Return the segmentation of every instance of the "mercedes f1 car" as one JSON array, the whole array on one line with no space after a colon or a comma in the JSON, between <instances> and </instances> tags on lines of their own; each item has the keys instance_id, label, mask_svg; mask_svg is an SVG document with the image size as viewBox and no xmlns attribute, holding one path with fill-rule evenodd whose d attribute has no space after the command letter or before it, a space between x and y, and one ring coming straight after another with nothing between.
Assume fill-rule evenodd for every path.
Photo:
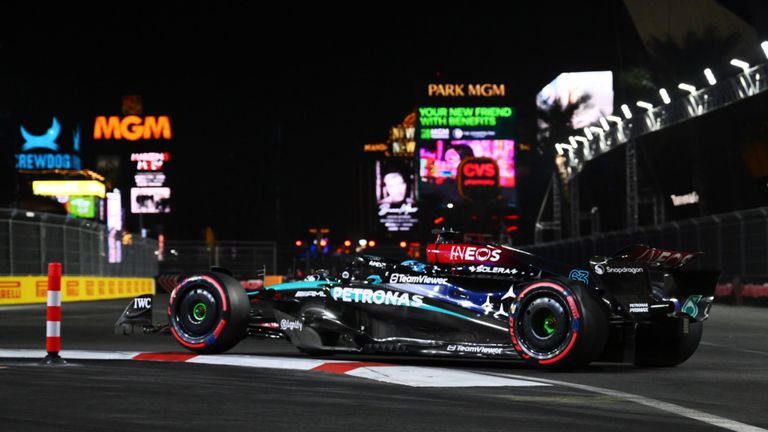
<instances>
[{"instance_id":1,"label":"mercedes f1 car","mask_svg":"<svg viewBox=\"0 0 768 432\"><path fill-rule=\"evenodd\" d=\"M167 329L182 346L196 353L219 353L229 350L247 335L286 338L301 351L312 355L338 353L396 354L476 358L521 359L535 367L554 369L571 369L585 366L593 361L631 362L651 366L675 366L694 354L702 335L703 321L708 317L719 272L683 268L701 253L662 250L640 245L630 246L613 255L594 257L582 267L574 268L503 245L462 243L457 232L444 232L426 249L427 263L414 261L392 262L370 255L359 255L339 275L315 274L304 280L245 290L231 274L221 268L183 278L170 295ZM116 324L117 333L152 332L160 328L151 322L151 298L134 298Z\"/></svg>"}]
</instances>

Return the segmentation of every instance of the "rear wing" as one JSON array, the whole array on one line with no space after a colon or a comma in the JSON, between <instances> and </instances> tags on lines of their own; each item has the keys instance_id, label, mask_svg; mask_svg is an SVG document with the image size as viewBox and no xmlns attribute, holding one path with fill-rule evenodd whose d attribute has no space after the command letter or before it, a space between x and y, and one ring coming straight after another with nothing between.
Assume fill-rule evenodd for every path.
<instances>
[{"instance_id":1,"label":"rear wing","mask_svg":"<svg viewBox=\"0 0 768 432\"><path fill-rule=\"evenodd\" d=\"M622 249L612 256L609 260L617 260L648 264L651 268L666 269L670 270L679 269L703 254L703 252L693 252L679 251L659 249L639 244L635 244Z\"/></svg>"}]
</instances>

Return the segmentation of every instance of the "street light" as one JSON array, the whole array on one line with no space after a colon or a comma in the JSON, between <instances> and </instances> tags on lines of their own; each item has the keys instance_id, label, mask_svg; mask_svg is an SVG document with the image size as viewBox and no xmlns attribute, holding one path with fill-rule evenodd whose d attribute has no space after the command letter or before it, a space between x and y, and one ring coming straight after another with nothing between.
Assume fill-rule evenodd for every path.
<instances>
[{"instance_id":1,"label":"street light","mask_svg":"<svg viewBox=\"0 0 768 432\"><path fill-rule=\"evenodd\" d=\"M730 64L741 69L746 75L750 69L750 65L748 63L738 59L731 59Z\"/></svg>"},{"instance_id":2,"label":"street light","mask_svg":"<svg viewBox=\"0 0 768 432\"><path fill-rule=\"evenodd\" d=\"M630 119L632 118L632 114L627 104L622 104L621 107L621 109L626 119Z\"/></svg>"},{"instance_id":3,"label":"street light","mask_svg":"<svg viewBox=\"0 0 768 432\"><path fill-rule=\"evenodd\" d=\"M678 84L678 88L682 90L687 91L692 95L695 95L696 91L696 87L692 85L684 83Z\"/></svg>"},{"instance_id":4,"label":"street light","mask_svg":"<svg viewBox=\"0 0 768 432\"><path fill-rule=\"evenodd\" d=\"M659 91L659 93L661 97L664 104L669 104L671 101L671 99L666 89L665 88L661 88Z\"/></svg>"},{"instance_id":5,"label":"street light","mask_svg":"<svg viewBox=\"0 0 768 432\"><path fill-rule=\"evenodd\" d=\"M561 156L565 154L565 150L569 151L574 149L574 147L569 144L563 143L557 143L556 142L555 147L559 155L561 155Z\"/></svg>"},{"instance_id":6,"label":"street light","mask_svg":"<svg viewBox=\"0 0 768 432\"><path fill-rule=\"evenodd\" d=\"M648 111L652 111L654 107L653 106L653 105L647 102L643 101L637 101L636 104L637 106L645 109Z\"/></svg>"},{"instance_id":7,"label":"street light","mask_svg":"<svg viewBox=\"0 0 768 432\"><path fill-rule=\"evenodd\" d=\"M704 74L706 78L708 83L711 85L716 85L717 81L711 69L707 67L704 71Z\"/></svg>"}]
</instances>

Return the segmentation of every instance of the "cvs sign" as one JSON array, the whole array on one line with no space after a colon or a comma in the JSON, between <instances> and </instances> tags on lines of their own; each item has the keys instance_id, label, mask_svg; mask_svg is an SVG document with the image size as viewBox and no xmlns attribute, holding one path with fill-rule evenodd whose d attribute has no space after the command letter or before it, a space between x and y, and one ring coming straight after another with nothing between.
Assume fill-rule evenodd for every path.
<instances>
[{"instance_id":1,"label":"cvs sign","mask_svg":"<svg viewBox=\"0 0 768 432\"><path fill-rule=\"evenodd\" d=\"M499 181L499 171L497 163L492 158L467 158L462 161L458 168L457 182L459 194L464 198L494 198L498 195Z\"/></svg>"}]
</instances>

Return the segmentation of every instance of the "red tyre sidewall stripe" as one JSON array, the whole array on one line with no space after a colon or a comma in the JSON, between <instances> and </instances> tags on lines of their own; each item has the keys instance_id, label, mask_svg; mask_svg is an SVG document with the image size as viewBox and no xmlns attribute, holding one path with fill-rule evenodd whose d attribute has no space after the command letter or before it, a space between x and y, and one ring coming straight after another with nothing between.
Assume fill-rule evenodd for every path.
<instances>
[{"instance_id":1,"label":"red tyre sidewall stripe","mask_svg":"<svg viewBox=\"0 0 768 432\"><path fill-rule=\"evenodd\" d=\"M180 343L186 347L191 348L201 348L205 347L206 343L191 344L183 340L177 333L174 327L172 325L171 327L171 331L175 339Z\"/></svg>"},{"instance_id":2,"label":"red tyre sidewall stripe","mask_svg":"<svg viewBox=\"0 0 768 432\"><path fill-rule=\"evenodd\" d=\"M213 333L214 339L218 338L219 335L223 329L226 323L226 320L222 319L221 319L219 323Z\"/></svg>"}]
</instances>

